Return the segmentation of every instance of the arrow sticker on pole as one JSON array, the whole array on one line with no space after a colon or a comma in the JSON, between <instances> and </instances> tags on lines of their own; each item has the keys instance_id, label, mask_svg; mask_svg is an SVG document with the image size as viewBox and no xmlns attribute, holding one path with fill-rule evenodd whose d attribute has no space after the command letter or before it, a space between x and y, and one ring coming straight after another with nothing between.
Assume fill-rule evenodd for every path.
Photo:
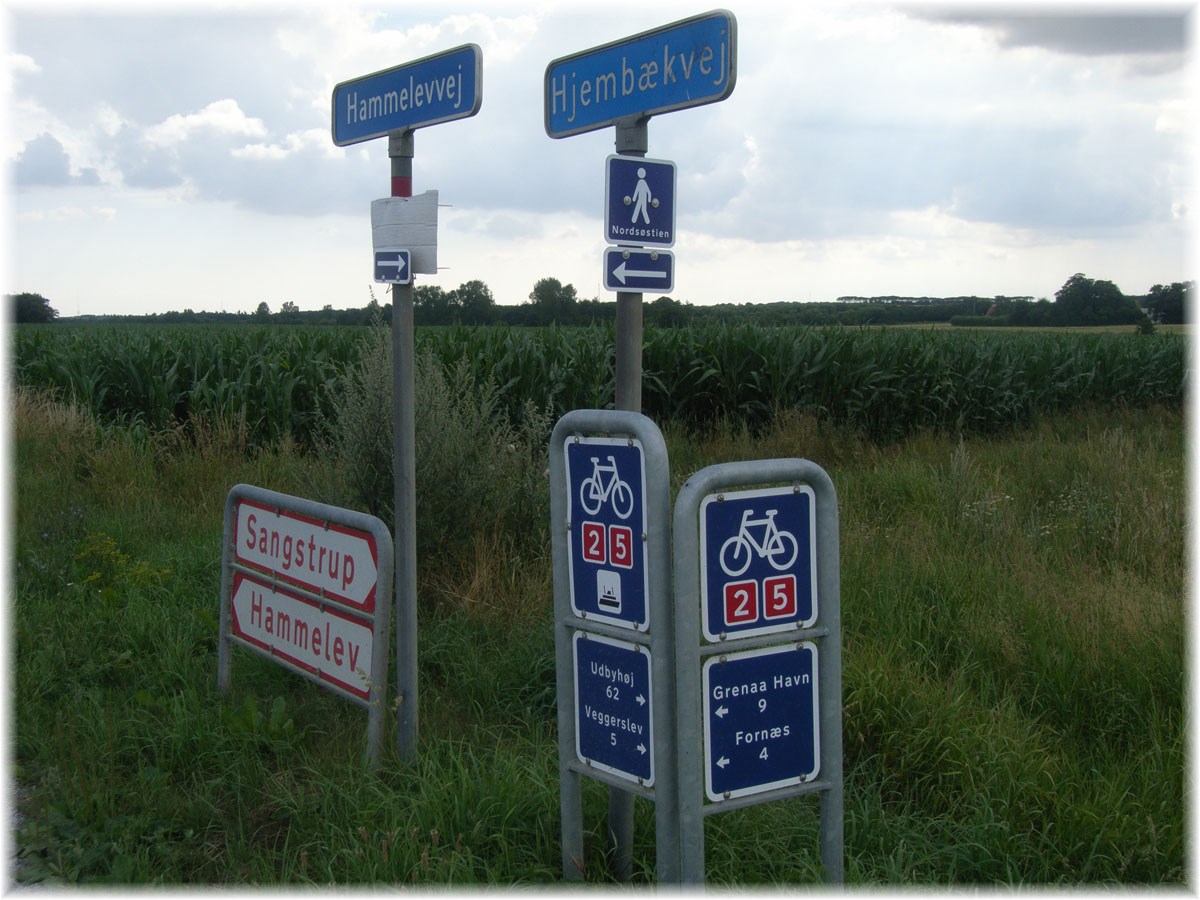
<instances>
[{"instance_id":1,"label":"arrow sticker on pole","mask_svg":"<svg viewBox=\"0 0 1200 900\"><path fill-rule=\"evenodd\" d=\"M606 248L604 252L604 285L607 290L636 292L669 293L673 290L674 257L671 251L619 246Z\"/></svg>"},{"instance_id":2,"label":"arrow sticker on pole","mask_svg":"<svg viewBox=\"0 0 1200 900\"><path fill-rule=\"evenodd\" d=\"M374 251L374 280L379 283L407 284L411 283L411 255L409 249L385 249Z\"/></svg>"}]
</instances>

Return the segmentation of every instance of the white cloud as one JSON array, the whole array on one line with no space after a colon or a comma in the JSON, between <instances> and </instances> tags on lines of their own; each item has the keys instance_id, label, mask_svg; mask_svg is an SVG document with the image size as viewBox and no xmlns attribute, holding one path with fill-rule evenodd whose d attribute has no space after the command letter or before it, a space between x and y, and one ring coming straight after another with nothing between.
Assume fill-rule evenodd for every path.
<instances>
[{"instance_id":1,"label":"white cloud","mask_svg":"<svg viewBox=\"0 0 1200 900\"><path fill-rule=\"evenodd\" d=\"M199 131L210 130L218 133L254 137L266 136L267 128L261 119L249 117L242 111L237 101L233 99L223 99L209 104L198 112L184 115L173 115L157 125L146 128L144 136L150 144L162 147L181 143Z\"/></svg>"}]
</instances>

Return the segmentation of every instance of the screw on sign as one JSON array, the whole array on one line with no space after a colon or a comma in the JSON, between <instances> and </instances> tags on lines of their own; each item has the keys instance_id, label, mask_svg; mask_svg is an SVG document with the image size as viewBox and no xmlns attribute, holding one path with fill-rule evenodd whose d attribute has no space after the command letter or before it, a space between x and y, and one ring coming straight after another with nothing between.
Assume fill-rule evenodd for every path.
<instances>
[{"instance_id":1,"label":"screw on sign","mask_svg":"<svg viewBox=\"0 0 1200 900\"><path fill-rule=\"evenodd\" d=\"M709 642L812 626L817 617L817 583L815 533L815 497L810 487L801 485L709 495L701 504L701 592L703 632Z\"/></svg>"}]
</instances>

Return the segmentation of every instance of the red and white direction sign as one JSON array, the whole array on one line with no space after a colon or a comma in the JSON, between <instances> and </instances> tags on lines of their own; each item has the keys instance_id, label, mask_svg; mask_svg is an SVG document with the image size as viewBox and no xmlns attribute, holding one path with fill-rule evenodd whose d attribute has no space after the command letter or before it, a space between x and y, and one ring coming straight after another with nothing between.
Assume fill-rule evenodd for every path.
<instances>
[{"instance_id":1,"label":"red and white direction sign","mask_svg":"<svg viewBox=\"0 0 1200 900\"><path fill-rule=\"evenodd\" d=\"M367 700L370 694L370 674L374 634L370 625L333 606L325 606L238 571L234 576L231 609L231 634L352 697Z\"/></svg>"},{"instance_id":2,"label":"red and white direction sign","mask_svg":"<svg viewBox=\"0 0 1200 900\"><path fill-rule=\"evenodd\" d=\"M235 527L234 550L238 561L263 570L314 592L346 603L368 613L374 613L378 572L378 552L373 535L338 524L302 516L286 509L277 509L243 499L238 505Z\"/></svg>"}]
</instances>

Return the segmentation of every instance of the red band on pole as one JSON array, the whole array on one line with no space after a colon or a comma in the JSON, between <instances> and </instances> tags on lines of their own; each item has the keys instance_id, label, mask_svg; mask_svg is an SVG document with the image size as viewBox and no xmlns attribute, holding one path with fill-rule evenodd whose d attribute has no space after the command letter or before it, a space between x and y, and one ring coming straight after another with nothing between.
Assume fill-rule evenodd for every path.
<instances>
[{"instance_id":1,"label":"red band on pole","mask_svg":"<svg viewBox=\"0 0 1200 900\"><path fill-rule=\"evenodd\" d=\"M392 197L412 197L412 180L411 176L392 176L391 193Z\"/></svg>"}]
</instances>

